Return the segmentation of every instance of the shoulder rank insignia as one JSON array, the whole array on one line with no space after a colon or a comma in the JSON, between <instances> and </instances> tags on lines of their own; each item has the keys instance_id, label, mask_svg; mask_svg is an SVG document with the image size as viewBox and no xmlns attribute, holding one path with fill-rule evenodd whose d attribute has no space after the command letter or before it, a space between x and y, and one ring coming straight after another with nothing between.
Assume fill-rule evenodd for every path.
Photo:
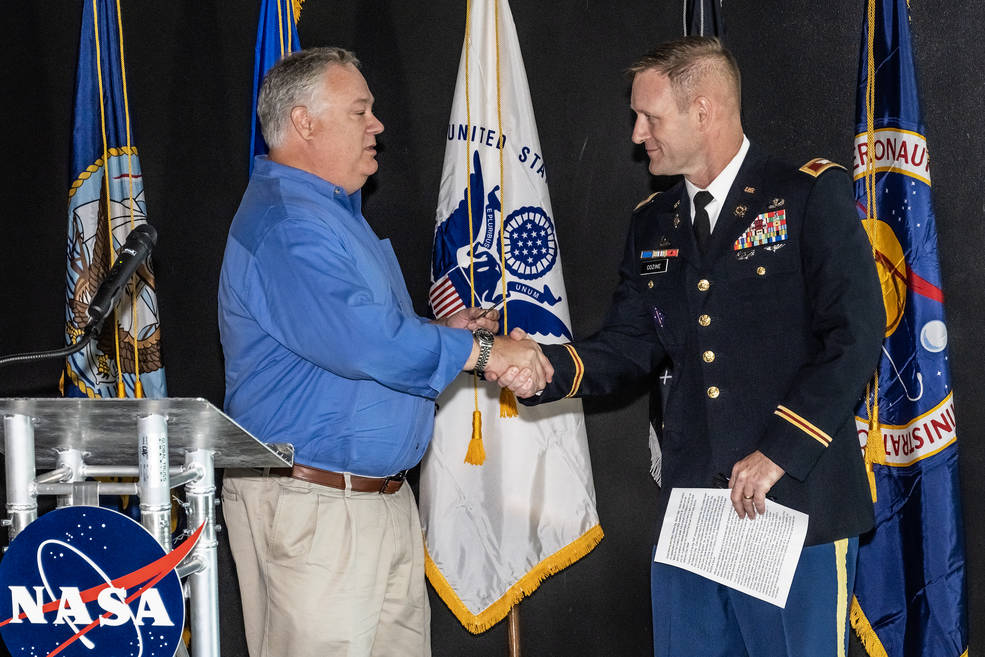
<instances>
[{"instance_id":1,"label":"shoulder rank insignia","mask_svg":"<svg viewBox=\"0 0 985 657\"><path fill-rule=\"evenodd\" d=\"M657 191L659 192L655 192L637 204L633 210L634 212L640 209L648 204L656 197L663 192Z\"/></svg>"},{"instance_id":2,"label":"shoulder rank insignia","mask_svg":"<svg viewBox=\"0 0 985 657\"><path fill-rule=\"evenodd\" d=\"M733 244L733 250L737 251L753 247L782 242L787 239L787 224L784 209L776 211L759 214Z\"/></svg>"},{"instance_id":3,"label":"shoulder rank insignia","mask_svg":"<svg viewBox=\"0 0 985 657\"><path fill-rule=\"evenodd\" d=\"M825 171L831 168L839 168L845 170L845 167L824 158L814 158L802 166L799 170L816 178Z\"/></svg>"}]
</instances>

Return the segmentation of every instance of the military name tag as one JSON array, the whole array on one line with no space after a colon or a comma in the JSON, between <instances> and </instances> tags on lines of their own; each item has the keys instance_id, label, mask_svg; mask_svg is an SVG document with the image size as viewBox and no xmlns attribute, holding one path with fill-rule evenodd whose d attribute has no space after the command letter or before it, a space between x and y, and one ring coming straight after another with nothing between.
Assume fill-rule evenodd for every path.
<instances>
[{"instance_id":1,"label":"military name tag","mask_svg":"<svg viewBox=\"0 0 985 657\"><path fill-rule=\"evenodd\" d=\"M660 258L656 259L646 260L641 262L640 273L642 275L650 275L664 273L668 270L669 262L669 258Z\"/></svg>"}]
</instances>

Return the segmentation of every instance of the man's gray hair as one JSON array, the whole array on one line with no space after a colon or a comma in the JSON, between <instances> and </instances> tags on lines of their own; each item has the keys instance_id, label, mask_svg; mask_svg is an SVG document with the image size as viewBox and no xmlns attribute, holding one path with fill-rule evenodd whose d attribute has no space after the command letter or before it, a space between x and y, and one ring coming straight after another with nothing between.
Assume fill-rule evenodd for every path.
<instances>
[{"instance_id":1,"label":"man's gray hair","mask_svg":"<svg viewBox=\"0 0 985 657\"><path fill-rule=\"evenodd\" d=\"M688 36L661 44L641 58L628 69L627 73L632 76L648 70L654 70L668 77L679 109L683 113L694 99L699 80L710 72L717 72L727 83L737 102L741 105L741 77L737 63L731 52L716 37Z\"/></svg>"},{"instance_id":2,"label":"man's gray hair","mask_svg":"<svg viewBox=\"0 0 985 657\"><path fill-rule=\"evenodd\" d=\"M320 94L321 82L328 67L335 65L351 65L359 68L359 61L351 51L337 47L318 47L291 53L280 60L266 73L258 95L257 112L263 136L269 148L276 148L283 145L290 122L290 114L294 107L305 106L314 114L318 114L325 99Z\"/></svg>"}]
</instances>

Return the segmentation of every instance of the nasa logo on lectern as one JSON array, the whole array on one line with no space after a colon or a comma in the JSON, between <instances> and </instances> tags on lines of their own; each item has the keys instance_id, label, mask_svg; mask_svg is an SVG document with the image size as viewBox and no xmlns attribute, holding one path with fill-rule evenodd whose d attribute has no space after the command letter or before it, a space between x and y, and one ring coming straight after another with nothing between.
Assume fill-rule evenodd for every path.
<instances>
[{"instance_id":1,"label":"nasa logo on lectern","mask_svg":"<svg viewBox=\"0 0 985 657\"><path fill-rule=\"evenodd\" d=\"M107 509L88 506L75 506L52 510L28 525L13 541L0 562L0 633L11 655L34 657L97 655L101 657L174 657L184 627L184 603L180 582L173 568L190 550L202 529L168 554L147 531L129 517Z\"/></svg>"}]
</instances>

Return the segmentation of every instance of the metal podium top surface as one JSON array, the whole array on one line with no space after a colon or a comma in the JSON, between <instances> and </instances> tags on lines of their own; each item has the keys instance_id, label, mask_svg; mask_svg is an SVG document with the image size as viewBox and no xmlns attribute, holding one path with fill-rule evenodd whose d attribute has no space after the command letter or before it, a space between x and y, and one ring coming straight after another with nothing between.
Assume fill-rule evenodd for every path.
<instances>
[{"instance_id":1,"label":"metal podium top surface","mask_svg":"<svg viewBox=\"0 0 985 657\"><path fill-rule=\"evenodd\" d=\"M86 463L105 465L135 465L138 461L138 418L162 414L167 420L170 465L183 465L185 452L200 449L215 450L215 467L288 467L292 460L290 446L272 446L259 441L208 401L201 398L123 399L40 398L0 398L0 416L25 415L33 418L36 460L36 468L55 467L57 451L71 448L82 450Z\"/></svg>"}]
</instances>

